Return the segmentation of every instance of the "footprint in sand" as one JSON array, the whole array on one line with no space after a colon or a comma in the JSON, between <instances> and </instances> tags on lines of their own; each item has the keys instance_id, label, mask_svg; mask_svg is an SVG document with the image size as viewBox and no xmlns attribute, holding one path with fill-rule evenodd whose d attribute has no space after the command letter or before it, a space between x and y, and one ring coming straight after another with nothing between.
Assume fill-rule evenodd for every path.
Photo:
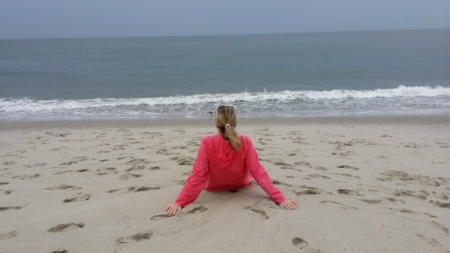
<instances>
[{"instance_id":1,"label":"footprint in sand","mask_svg":"<svg viewBox=\"0 0 450 253\"><path fill-rule=\"evenodd\" d=\"M18 235L17 231L11 231L7 233L4 233L0 234L0 240L6 240L11 239L17 236Z\"/></svg>"},{"instance_id":2,"label":"footprint in sand","mask_svg":"<svg viewBox=\"0 0 450 253\"><path fill-rule=\"evenodd\" d=\"M276 180L274 180L272 181L274 185L282 185L290 187L292 187L292 185Z\"/></svg>"},{"instance_id":3,"label":"footprint in sand","mask_svg":"<svg viewBox=\"0 0 450 253\"><path fill-rule=\"evenodd\" d=\"M184 146L174 146L176 147L172 147L172 149L188 149L188 147Z\"/></svg>"},{"instance_id":4,"label":"footprint in sand","mask_svg":"<svg viewBox=\"0 0 450 253\"><path fill-rule=\"evenodd\" d=\"M444 226L443 225L438 223L434 221L433 220L430 224L435 227L447 234L449 234L449 229Z\"/></svg>"},{"instance_id":5,"label":"footprint in sand","mask_svg":"<svg viewBox=\"0 0 450 253\"><path fill-rule=\"evenodd\" d=\"M192 166L194 163L195 159L191 157L183 156L175 156L177 157L172 157L171 160L173 160L177 162L179 166L180 165L185 165Z\"/></svg>"},{"instance_id":6,"label":"footprint in sand","mask_svg":"<svg viewBox=\"0 0 450 253\"><path fill-rule=\"evenodd\" d=\"M167 218L169 218L171 217L166 214L159 214L161 215L156 215L151 217L150 220L156 221L159 220Z\"/></svg>"},{"instance_id":7,"label":"footprint in sand","mask_svg":"<svg viewBox=\"0 0 450 253\"><path fill-rule=\"evenodd\" d=\"M180 212L175 216L179 217L183 217L187 215L199 213L202 213L208 210L208 208L204 206L199 206L185 212ZM161 215L156 215L151 217L150 220L156 221L159 220L167 218L170 218L170 216L168 216L165 214L159 214Z\"/></svg>"},{"instance_id":8,"label":"footprint in sand","mask_svg":"<svg viewBox=\"0 0 450 253\"><path fill-rule=\"evenodd\" d=\"M67 223L63 224L59 224L47 230L49 232L53 233L60 232L77 229L82 228L85 226L84 223Z\"/></svg>"},{"instance_id":9,"label":"footprint in sand","mask_svg":"<svg viewBox=\"0 0 450 253\"><path fill-rule=\"evenodd\" d=\"M299 166L310 167L308 168L313 168L313 166L308 162L296 162L294 164Z\"/></svg>"},{"instance_id":10,"label":"footprint in sand","mask_svg":"<svg viewBox=\"0 0 450 253\"><path fill-rule=\"evenodd\" d=\"M347 165L339 165L341 166L337 166L337 168L342 168L346 169L359 170L358 168Z\"/></svg>"},{"instance_id":11,"label":"footprint in sand","mask_svg":"<svg viewBox=\"0 0 450 253\"><path fill-rule=\"evenodd\" d=\"M329 170L325 168L320 166L317 166L313 167L313 169L321 171L327 171Z\"/></svg>"},{"instance_id":12,"label":"footprint in sand","mask_svg":"<svg viewBox=\"0 0 450 253\"><path fill-rule=\"evenodd\" d=\"M184 185L186 182L186 180L175 180L176 183L180 185Z\"/></svg>"},{"instance_id":13,"label":"footprint in sand","mask_svg":"<svg viewBox=\"0 0 450 253\"><path fill-rule=\"evenodd\" d=\"M76 172L86 172L90 170L88 169L79 169L81 170L76 170Z\"/></svg>"},{"instance_id":14,"label":"footprint in sand","mask_svg":"<svg viewBox=\"0 0 450 253\"><path fill-rule=\"evenodd\" d=\"M125 170L126 171L142 170L146 168L145 167L147 166L143 165L134 164L133 166Z\"/></svg>"},{"instance_id":15,"label":"footprint in sand","mask_svg":"<svg viewBox=\"0 0 450 253\"><path fill-rule=\"evenodd\" d=\"M294 191L294 192L297 196L306 195L316 195L321 194L321 191L315 188L311 188L313 189L308 189L303 191L297 192L299 191Z\"/></svg>"},{"instance_id":16,"label":"footprint in sand","mask_svg":"<svg viewBox=\"0 0 450 253\"><path fill-rule=\"evenodd\" d=\"M40 174L35 174L31 175L24 175L19 178L22 180L31 179L35 178L40 177Z\"/></svg>"},{"instance_id":17,"label":"footprint in sand","mask_svg":"<svg viewBox=\"0 0 450 253\"><path fill-rule=\"evenodd\" d=\"M74 159L74 160L79 162L88 160L88 157L84 156L78 156L71 158Z\"/></svg>"},{"instance_id":18,"label":"footprint in sand","mask_svg":"<svg viewBox=\"0 0 450 253\"><path fill-rule=\"evenodd\" d=\"M151 187L141 186L143 187L131 186L133 187L123 188L113 189L106 192L108 193L112 193L117 192L121 190L124 190L123 193L136 192L140 192L152 190L157 190L161 188L162 187Z\"/></svg>"},{"instance_id":19,"label":"footprint in sand","mask_svg":"<svg viewBox=\"0 0 450 253\"><path fill-rule=\"evenodd\" d=\"M326 173L332 175L336 175L348 177L360 178L361 177L350 175L352 174L342 173Z\"/></svg>"},{"instance_id":20,"label":"footprint in sand","mask_svg":"<svg viewBox=\"0 0 450 253\"><path fill-rule=\"evenodd\" d=\"M167 155L169 155L170 154L167 149L163 148L159 149L156 151L156 154Z\"/></svg>"},{"instance_id":21,"label":"footprint in sand","mask_svg":"<svg viewBox=\"0 0 450 253\"><path fill-rule=\"evenodd\" d=\"M10 183L8 182L0 182L0 187L2 185L6 185Z\"/></svg>"},{"instance_id":22,"label":"footprint in sand","mask_svg":"<svg viewBox=\"0 0 450 253\"><path fill-rule=\"evenodd\" d=\"M317 178L331 179L330 178L330 177L324 175L318 174L309 174L308 177Z\"/></svg>"},{"instance_id":23,"label":"footprint in sand","mask_svg":"<svg viewBox=\"0 0 450 253\"><path fill-rule=\"evenodd\" d=\"M436 198L444 200L448 200L448 196L443 192L433 192L433 196Z\"/></svg>"},{"instance_id":24,"label":"footprint in sand","mask_svg":"<svg viewBox=\"0 0 450 253\"><path fill-rule=\"evenodd\" d=\"M427 198L427 196L425 196L429 193L423 194L418 194L413 191L407 190L396 190L394 194L395 196L399 197L403 196L408 197L413 197L422 200L426 200ZM423 193L425 193L424 191Z\"/></svg>"},{"instance_id":25,"label":"footprint in sand","mask_svg":"<svg viewBox=\"0 0 450 253\"><path fill-rule=\"evenodd\" d=\"M52 253L69 253L66 249L62 249L60 248L58 249L57 249L51 252Z\"/></svg>"},{"instance_id":26,"label":"footprint in sand","mask_svg":"<svg viewBox=\"0 0 450 253\"><path fill-rule=\"evenodd\" d=\"M22 166L29 168L40 167L48 166L47 165L47 163L37 163L33 164L26 164Z\"/></svg>"},{"instance_id":27,"label":"footprint in sand","mask_svg":"<svg viewBox=\"0 0 450 253\"><path fill-rule=\"evenodd\" d=\"M62 184L54 186L50 187L44 189L47 190L58 190L73 189L82 189L79 187L73 186Z\"/></svg>"},{"instance_id":28,"label":"footprint in sand","mask_svg":"<svg viewBox=\"0 0 450 253\"><path fill-rule=\"evenodd\" d=\"M189 141L185 144L188 146L192 146L196 147L200 146L200 140L194 140L196 139Z\"/></svg>"},{"instance_id":29,"label":"footprint in sand","mask_svg":"<svg viewBox=\"0 0 450 253\"><path fill-rule=\"evenodd\" d=\"M114 174L114 175L119 173L115 170L117 169L113 167L108 167L106 168L101 168L97 169L97 175L101 175Z\"/></svg>"},{"instance_id":30,"label":"footprint in sand","mask_svg":"<svg viewBox=\"0 0 450 253\"><path fill-rule=\"evenodd\" d=\"M370 204L378 204L383 200L379 199L359 199L360 201Z\"/></svg>"},{"instance_id":31,"label":"footprint in sand","mask_svg":"<svg viewBox=\"0 0 450 253\"><path fill-rule=\"evenodd\" d=\"M421 234L416 234L417 237L423 240L429 244L431 246L436 249L437 249L442 252L446 253L450 253L450 250L447 249L442 246L437 240L433 239L429 239L424 236Z\"/></svg>"},{"instance_id":32,"label":"footprint in sand","mask_svg":"<svg viewBox=\"0 0 450 253\"><path fill-rule=\"evenodd\" d=\"M4 190L6 191L0 190L1 191L3 191L4 195L8 195L12 193L14 191L12 190Z\"/></svg>"},{"instance_id":33,"label":"footprint in sand","mask_svg":"<svg viewBox=\"0 0 450 253\"><path fill-rule=\"evenodd\" d=\"M260 199L261 200L256 201L254 205L244 207L244 209L247 209L259 215L259 217L260 217L266 220L270 218L269 217L265 211L264 212L263 208L280 208L273 202Z\"/></svg>"},{"instance_id":34,"label":"footprint in sand","mask_svg":"<svg viewBox=\"0 0 450 253\"><path fill-rule=\"evenodd\" d=\"M278 161L276 162L268 161L270 162L274 165L279 166L289 167L293 167L293 165L283 162Z\"/></svg>"},{"instance_id":35,"label":"footprint in sand","mask_svg":"<svg viewBox=\"0 0 450 253\"><path fill-rule=\"evenodd\" d=\"M331 204L336 205L345 209L356 210L359 208L355 207L339 203L340 202L332 201L322 201L319 203L324 204Z\"/></svg>"},{"instance_id":36,"label":"footprint in sand","mask_svg":"<svg viewBox=\"0 0 450 253\"><path fill-rule=\"evenodd\" d=\"M78 162L76 161L71 160L71 161L59 164L62 166L65 166L75 164Z\"/></svg>"},{"instance_id":37,"label":"footprint in sand","mask_svg":"<svg viewBox=\"0 0 450 253\"><path fill-rule=\"evenodd\" d=\"M130 244L141 241L150 239L153 234L153 232L151 231L146 231L148 232L138 233L134 235L119 238L116 240L117 244Z\"/></svg>"},{"instance_id":38,"label":"footprint in sand","mask_svg":"<svg viewBox=\"0 0 450 253\"><path fill-rule=\"evenodd\" d=\"M67 148L63 146L55 148L54 148L49 151L55 151L66 150Z\"/></svg>"},{"instance_id":39,"label":"footprint in sand","mask_svg":"<svg viewBox=\"0 0 450 253\"><path fill-rule=\"evenodd\" d=\"M0 213L1 211L14 210L19 210L23 207L17 206L11 206L7 207L0 207Z\"/></svg>"},{"instance_id":40,"label":"footprint in sand","mask_svg":"<svg viewBox=\"0 0 450 253\"><path fill-rule=\"evenodd\" d=\"M143 176L142 174L137 174L128 173L121 175L119 178L119 180L126 180L132 178L139 178Z\"/></svg>"},{"instance_id":41,"label":"footprint in sand","mask_svg":"<svg viewBox=\"0 0 450 253\"><path fill-rule=\"evenodd\" d=\"M430 202L439 207L444 208L450 208L450 203L445 203L437 201L430 201Z\"/></svg>"},{"instance_id":42,"label":"footprint in sand","mask_svg":"<svg viewBox=\"0 0 450 253\"><path fill-rule=\"evenodd\" d=\"M120 188L118 189L113 189L106 192L108 193L113 193L118 191L121 190Z\"/></svg>"},{"instance_id":43,"label":"footprint in sand","mask_svg":"<svg viewBox=\"0 0 450 253\"><path fill-rule=\"evenodd\" d=\"M299 169L287 166L284 166L280 167L280 169L287 170L294 170L300 172L304 172L300 169Z\"/></svg>"},{"instance_id":44,"label":"footprint in sand","mask_svg":"<svg viewBox=\"0 0 450 253\"><path fill-rule=\"evenodd\" d=\"M428 216L432 218L438 218L438 216L430 214L431 213L424 212L423 214Z\"/></svg>"},{"instance_id":45,"label":"footprint in sand","mask_svg":"<svg viewBox=\"0 0 450 253\"><path fill-rule=\"evenodd\" d=\"M53 175L58 175L68 173L73 171L71 170L68 170L64 171L59 171L54 173Z\"/></svg>"},{"instance_id":46,"label":"footprint in sand","mask_svg":"<svg viewBox=\"0 0 450 253\"><path fill-rule=\"evenodd\" d=\"M345 189L339 189L336 191L340 194L345 195L352 195L363 196L365 195L357 191Z\"/></svg>"},{"instance_id":47,"label":"footprint in sand","mask_svg":"<svg viewBox=\"0 0 450 253\"><path fill-rule=\"evenodd\" d=\"M140 187L129 187L127 188L128 192L140 192L152 190L157 190L161 188L162 187L147 187L144 186Z\"/></svg>"},{"instance_id":48,"label":"footprint in sand","mask_svg":"<svg viewBox=\"0 0 450 253\"><path fill-rule=\"evenodd\" d=\"M308 253L320 253L322 252L318 249L312 247L303 239L299 237L294 237L292 241L292 244L298 248L303 250L304 251Z\"/></svg>"},{"instance_id":49,"label":"footprint in sand","mask_svg":"<svg viewBox=\"0 0 450 253\"><path fill-rule=\"evenodd\" d=\"M196 207L186 212L181 212L180 215L182 217L186 215L198 213L202 213L208 210L208 208L204 206L200 206Z\"/></svg>"},{"instance_id":50,"label":"footprint in sand","mask_svg":"<svg viewBox=\"0 0 450 253\"><path fill-rule=\"evenodd\" d=\"M257 214L262 218L266 220L270 218L269 217L266 213L265 211L257 209L258 208L251 207L247 207L244 209L248 209Z\"/></svg>"},{"instance_id":51,"label":"footprint in sand","mask_svg":"<svg viewBox=\"0 0 450 253\"><path fill-rule=\"evenodd\" d=\"M85 201L89 200L91 197L91 195L87 194L79 195L82 193L79 193L78 196L70 197L72 198L67 198L63 200L63 203L68 203L72 202Z\"/></svg>"},{"instance_id":52,"label":"footprint in sand","mask_svg":"<svg viewBox=\"0 0 450 253\"><path fill-rule=\"evenodd\" d=\"M302 186L302 188L306 188L306 190L300 191L295 191L294 189L294 193L298 196L305 195L312 195L327 194L332 195L332 193L321 190L317 188L312 187Z\"/></svg>"},{"instance_id":53,"label":"footprint in sand","mask_svg":"<svg viewBox=\"0 0 450 253\"><path fill-rule=\"evenodd\" d=\"M415 212L411 210L407 209L395 209L389 208L392 210L398 211L398 212L411 214L420 215L425 215L432 218L438 218L437 216L427 213L426 212L422 213ZM449 232L449 230L447 228L436 222L432 221L432 222L428 224L430 224L448 234Z\"/></svg>"},{"instance_id":54,"label":"footprint in sand","mask_svg":"<svg viewBox=\"0 0 450 253\"><path fill-rule=\"evenodd\" d=\"M401 204L405 204L405 201L401 199L399 199L388 197L384 197L386 198L378 199L358 199L361 201L371 204L378 204L382 202L384 202L392 204L396 204L400 203Z\"/></svg>"},{"instance_id":55,"label":"footprint in sand","mask_svg":"<svg viewBox=\"0 0 450 253\"><path fill-rule=\"evenodd\" d=\"M339 152L341 153L335 152L331 153L332 155L339 156L347 156L356 155L357 153L352 151L348 151L346 152Z\"/></svg>"},{"instance_id":56,"label":"footprint in sand","mask_svg":"<svg viewBox=\"0 0 450 253\"><path fill-rule=\"evenodd\" d=\"M194 207L194 208L186 212L177 212L179 213L175 216L182 217L192 214L201 213L208 211L208 208L204 206L197 206L199 207ZM155 221L165 219L165 218L169 218L171 217L166 215L168 214L160 214L153 216L149 219Z\"/></svg>"},{"instance_id":57,"label":"footprint in sand","mask_svg":"<svg viewBox=\"0 0 450 253\"><path fill-rule=\"evenodd\" d=\"M125 164L146 164L151 163L145 159L135 158L133 159L132 159L126 162Z\"/></svg>"},{"instance_id":58,"label":"footprint in sand","mask_svg":"<svg viewBox=\"0 0 450 253\"><path fill-rule=\"evenodd\" d=\"M404 172L400 171L393 170L389 170L382 173L380 173L383 177L378 178L377 180L382 181L391 181L395 180L404 181L408 181L411 183L415 183L428 186L439 186L442 184L448 184L449 181L448 178L436 177L438 178L432 178L428 176L418 175L410 175Z\"/></svg>"}]
</instances>

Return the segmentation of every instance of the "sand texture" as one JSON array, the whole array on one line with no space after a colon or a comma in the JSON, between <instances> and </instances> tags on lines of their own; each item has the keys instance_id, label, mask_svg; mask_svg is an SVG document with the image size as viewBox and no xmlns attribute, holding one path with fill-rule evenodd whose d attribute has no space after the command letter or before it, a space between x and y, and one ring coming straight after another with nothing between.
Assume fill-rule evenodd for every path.
<instances>
[{"instance_id":1,"label":"sand texture","mask_svg":"<svg viewBox=\"0 0 450 253\"><path fill-rule=\"evenodd\" d=\"M176 217L165 216L165 207L175 200L192 168L202 136L216 134L212 122L200 121L196 123L184 121L84 124L80 122L57 124L0 124L0 252L309 252L450 252L450 124L448 119L419 118L411 120L412 119L330 119L311 121L307 119L273 120L240 120L238 132L251 137L263 164L275 184L289 197L297 201L298 207L294 210L284 210L274 204L258 186L233 193L227 192L214 193L203 191L194 204L187 206Z\"/></svg>"}]
</instances>

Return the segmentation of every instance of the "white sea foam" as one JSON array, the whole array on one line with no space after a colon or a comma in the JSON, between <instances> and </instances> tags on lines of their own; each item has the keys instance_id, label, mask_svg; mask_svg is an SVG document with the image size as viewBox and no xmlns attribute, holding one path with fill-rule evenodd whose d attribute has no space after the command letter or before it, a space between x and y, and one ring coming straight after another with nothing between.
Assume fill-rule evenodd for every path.
<instances>
[{"instance_id":1,"label":"white sea foam","mask_svg":"<svg viewBox=\"0 0 450 253\"><path fill-rule=\"evenodd\" d=\"M154 116L160 113L180 113L191 117L196 115L187 115L186 113L205 110L219 104L226 104L245 105L242 111L252 113L263 107L267 110L277 113L289 115L303 110L314 111L334 110L340 112L357 110L361 111L382 110L426 108L450 108L450 87L435 86L437 87L420 86L412 87L401 86L391 89L362 90L296 91L260 92L249 92L230 94L200 94L185 96L179 96L144 98L105 98L70 100L55 99L51 100L38 100L27 98L12 99L6 98L0 98L0 117L44 115L49 116L60 115L150 115Z\"/></svg>"},{"instance_id":2,"label":"white sea foam","mask_svg":"<svg viewBox=\"0 0 450 253\"><path fill-rule=\"evenodd\" d=\"M225 102L230 103L243 101L248 102L253 102L273 100L287 101L296 99L327 100L352 98L357 99L384 98L407 97L427 97L450 96L450 87L430 87L426 86L412 87L399 86L393 89L360 90L342 90L320 91L293 91L242 93L228 94L201 94L186 96L178 96L147 98L105 98L70 100L36 100L27 98L17 99L12 99L0 98L0 110L11 112L19 110L23 111L58 110L67 110L104 107L127 106L139 106L172 105L183 104L187 105Z\"/></svg>"}]
</instances>

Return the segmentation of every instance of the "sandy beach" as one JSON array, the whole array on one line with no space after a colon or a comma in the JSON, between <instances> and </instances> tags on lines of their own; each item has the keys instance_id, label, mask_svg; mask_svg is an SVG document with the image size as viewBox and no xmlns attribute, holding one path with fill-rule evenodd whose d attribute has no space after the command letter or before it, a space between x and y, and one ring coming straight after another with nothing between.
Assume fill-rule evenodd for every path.
<instances>
[{"instance_id":1,"label":"sandy beach","mask_svg":"<svg viewBox=\"0 0 450 253\"><path fill-rule=\"evenodd\" d=\"M174 217L166 217L165 207L175 200L192 168L202 136L216 134L212 120L30 122L14 123L0 123L0 252L249 252L450 252L450 118L446 116L272 119L240 119L237 131L250 137L258 151L261 162L274 182L286 196L298 202L296 210L284 210L272 202L256 183L254 188L242 189L235 193L203 191L197 200Z\"/></svg>"}]
</instances>

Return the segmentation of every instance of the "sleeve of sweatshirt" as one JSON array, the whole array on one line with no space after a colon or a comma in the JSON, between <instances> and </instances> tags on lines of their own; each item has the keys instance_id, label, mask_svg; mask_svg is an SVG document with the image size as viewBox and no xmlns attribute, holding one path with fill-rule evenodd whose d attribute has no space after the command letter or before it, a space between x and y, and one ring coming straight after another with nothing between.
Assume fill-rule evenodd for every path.
<instances>
[{"instance_id":1,"label":"sleeve of sweatshirt","mask_svg":"<svg viewBox=\"0 0 450 253\"><path fill-rule=\"evenodd\" d=\"M285 199L285 197L281 191L274 185L265 169L261 164L259 160L258 155L250 139L246 139L249 140L245 143L249 146L248 147L247 153L245 161L247 169L249 170L252 176L258 183L265 192L278 204L282 203Z\"/></svg>"},{"instance_id":2,"label":"sleeve of sweatshirt","mask_svg":"<svg viewBox=\"0 0 450 253\"><path fill-rule=\"evenodd\" d=\"M197 157L193 166L192 174L187 179L184 186L177 199L175 203L183 207L195 201L204 187L205 183L206 183L208 170L209 167L207 150L205 141L202 139L199 149Z\"/></svg>"}]
</instances>

